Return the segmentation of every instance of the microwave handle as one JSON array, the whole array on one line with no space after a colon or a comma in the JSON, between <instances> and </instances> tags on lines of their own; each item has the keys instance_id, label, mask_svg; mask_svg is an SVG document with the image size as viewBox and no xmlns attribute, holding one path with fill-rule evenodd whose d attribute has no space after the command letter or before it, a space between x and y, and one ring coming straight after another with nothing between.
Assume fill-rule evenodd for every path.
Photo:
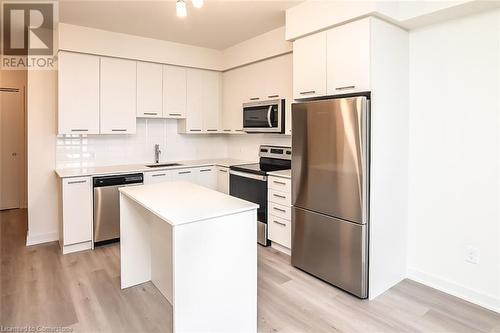
<instances>
[{"instance_id":1,"label":"microwave handle","mask_svg":"<svg viewBox=\"0 0 500 333\"><path fill-rule=\"evenodd\" d=\"M270 128L272 127L271 116L271 114L273 106L271 105L270 104L267 115L267 119L269 127Z\"/></svg>"}]
</instances>

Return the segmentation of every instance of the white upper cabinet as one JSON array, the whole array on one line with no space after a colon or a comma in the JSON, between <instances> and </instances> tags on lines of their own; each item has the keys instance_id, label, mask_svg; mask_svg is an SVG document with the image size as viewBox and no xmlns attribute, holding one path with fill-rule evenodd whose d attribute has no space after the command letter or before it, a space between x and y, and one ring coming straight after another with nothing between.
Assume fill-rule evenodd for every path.
<instances>
[{"instance_id":1,"label":"white upper cabinet","mask_svg":"<svg viewBox=\"0 0 500 333\"><path fill-rule=\"evenodd\" d=\"M113 58L103 58L101 60L100 83L100 129L101 134L128 134L136 132L136 61Z\"/></svg>"},{"instance_id":2,"label":"white upper cabinet","mask_svg":"<svg viewBox=\"0 0 500 333\"><path fill-rule=\"evenodd\" d=\"M220 132L220 118L221 80L220 74L218 72L208 71L203 71L204 82L203 93L203 128L205 132L209 133Z\"/></svg>"},{"instance_id":3,"label":"white upper cabinet","mask_svg":"<svg viewBox=\"0 0 500 333\"><path fill-rule=\"evenodd\" d=\"M222 131L225 133L243 133L243 121L242 104L244 103L247 96L245 90L247 79L245 68L238 68L223 73L222 76L222 123Z\"/></svg>"},{"instance_id":4,"label":"white upper cabinet","mask_svg":"<svg viewBox=\"0 0 500 333\"><path fill-rule=\"evenodd\" d=\"M182 120L178 127L180 133L215 133L220 132L220 120L221 78L220 73L211 71L194 69L187 69L187 102L186 119Z\"/></svg>"},{"instance_id":5,"label":"white upper cabinet","mask_svg":"<svg viewBox=\"0 0 500 333\"><path fill-rule=\"evenodd\" d=\"M137 62L137 117L146 117L157 118L162 117L162 65L153 63L141 62Z\"/></svg>"},{"instance_id":6,"label":"white upper cabinet","mask_svg":"<svg viewBox=\"0 0 500 333\"><path fill-rule=\"evenodd\" d=\"M327 94L332 95L366 91L370 91L370 18L366 18L361 20L352 22L332 29L327 32Z\"/></svg>"},{"instance_id":7,"label":"white upper cabinet","mask_svg":"<svg viewBox=\"0 0 500 333\"><path fill-rule=\"evenodd\" d=\"M306 98L326 95L327 89L326 75L327 71L327 63L326 59L327 53L327 34L325 31L295 40L293 46L293 94L295 99Z\"/></svg>"},{"instance_id":8,"label":"white upper cabinet","mask_svg":"<svg viewBox=\"0 0 500 333\"><path fill-rule=\"evenodd\" d=\"M186 68L166 65L163 65L163 117L170 118L186 118L186 108L187 98L186 94L187 84L187 79Z\"/></svg>"},{"instance_id":9,"label":"white upper cabinet","mask_svg":"<svg viewBox=\"0 0 500 333\"><path fill-rule=\"evenodd\" d=\"M59 52L58 59L59 66L58 75L58 134L99 134L99 57L95 56L75 53L63 52Z\"/></svg>"}]
</instances>

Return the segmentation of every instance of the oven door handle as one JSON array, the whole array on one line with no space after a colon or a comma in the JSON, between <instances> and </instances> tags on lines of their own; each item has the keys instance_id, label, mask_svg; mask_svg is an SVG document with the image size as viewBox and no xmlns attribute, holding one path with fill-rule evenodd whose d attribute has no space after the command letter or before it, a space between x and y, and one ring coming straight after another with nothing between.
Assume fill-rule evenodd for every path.
<instances>
[{"instance_id":1,"label":"oven door handle","mask_svg":"<svg viewBox=\"0 0 500 333\"><path fill-rule=\"evenodd\" d=\"M241 177L248 178L264 182L268 181L267 180L267 176L262 176L260 175L243 172L238 171L230 170L230 175L240 176Z\"/></svg>"},{"instance_id":2,"label":"oven door handle","mask_svg":"<svg viewBox=\"0 0 500 333\"><path fill-rule=\"evenodd\" d=\"M268 111L267 115L267 119L269 127L270 128L272 128L271 118L271 114L273 106L274 105L270 105Z\"/></svg>"}]
</instances>

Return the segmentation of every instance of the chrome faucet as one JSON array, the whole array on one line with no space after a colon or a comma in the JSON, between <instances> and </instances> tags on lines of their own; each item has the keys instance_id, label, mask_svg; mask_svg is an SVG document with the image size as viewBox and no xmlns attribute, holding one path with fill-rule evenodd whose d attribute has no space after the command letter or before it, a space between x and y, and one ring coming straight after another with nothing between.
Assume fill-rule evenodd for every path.
<instances>
[{"instance_id":1,"label":"chrome faucet","mask_svg":"<svg viewBox=\"0 0 500 333\"><path fill-rule=\"evenodd\" d=\"M159 144L155 144L154 147L155 151L154 152L155 156L154 154L155 163L159 163L160 155L161 153L160 146Z\"/></svg>"}]
</instances>

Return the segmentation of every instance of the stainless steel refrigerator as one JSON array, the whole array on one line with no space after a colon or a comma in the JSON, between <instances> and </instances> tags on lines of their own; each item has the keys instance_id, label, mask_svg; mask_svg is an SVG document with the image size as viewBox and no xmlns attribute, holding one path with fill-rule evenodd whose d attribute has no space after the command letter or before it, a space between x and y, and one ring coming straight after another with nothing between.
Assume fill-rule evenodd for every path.
<instances>
[{"instance_id":1,"label":"stainless steel refrigerator","mask_svg":"<svg viewBox=\"0 0 500 333\"><path fill-rule=\"evenodd\" d=\"M370 142L370 118L369 99L363 96L296 103L292 105L292 205L292 264L297 267L361 298L368 298L368 255Z\"/></svg>"}]
</instances>

